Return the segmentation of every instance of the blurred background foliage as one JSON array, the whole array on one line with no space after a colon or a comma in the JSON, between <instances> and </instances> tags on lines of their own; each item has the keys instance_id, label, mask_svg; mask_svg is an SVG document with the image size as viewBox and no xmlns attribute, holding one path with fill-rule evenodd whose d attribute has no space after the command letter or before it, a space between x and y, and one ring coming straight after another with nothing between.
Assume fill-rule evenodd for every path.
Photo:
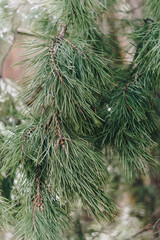
<instances>
[{"instance_id":1,"label":"blurred background foliage","mask_svg":"<svg viewBox=\"0 0 160 240\"><path fill-rule=\"evenodd\" d=\"M123 171L116 161L117 155L114 156L115 160L113 164L111 156L115 153L104 149L106 159L108 163L108 168L110 175L110 182L106 187L106 189L115 201L119 210L114 222L110 223L105 222L101 225L95 220L93 216L88 216L86 211L82 207L81 203L74 205L71 214L74 219L69 230L70 231L64 232L64 239L69 240L122 240L129 239L149 224L154 225L156 221L160 216L160 168L150 169L149 174L145 176L141 176L137 179L132 181L127 180ZM41 19L52 18L50 22L56 21L57 16L52 16L48 15L47 10L43 8L43 1L35 0L0 0L0 70L1 74L0 85L0 145L4 140L5 136L10 135L10 127L20 125L19 117L24 110L26 103L22 103L17 97L19 89L18 83L15 83L19 76L19 72L14 72L14 76L9 79L7 75L10 70L10 65L7 60L15 43L19 46L21 44L16 42L19 36L23 36L22 41L30 37L34 37L34 33L39 27L38 23ZM107 5L108 11L104 11L99 20L99 24L104 35L110 35L114 42L110 42L113 59L119 59L118 64L127 65L133 59L134 47L130 41L130 35L134 22L139 18L144 19L148 14L144 5L146 1L141 0L137 1L131 0L109 0L101 2ZM0 177L0 188L1 194L9 200L13 197L12 191L17 184L16 175L13 179L2 174ZM157 144L152 150L152 154L155 159L159 160L160 150L160 131L157 130L151 134ZM151 228L150 231L144 231L133 238L143 240L152 239L153 235ZM156 96L156 103L155 109L159 122L160 112L160 89L157 89ZM1 231L0 238L8 240L12 238L12 232L9 227L5 232ZM47 26L44 20L44 27L47 32ZM12 63L15 62L13 54L12 57ZM19 54L18 49L15 50Z\"/></svg>"}]
</instances>

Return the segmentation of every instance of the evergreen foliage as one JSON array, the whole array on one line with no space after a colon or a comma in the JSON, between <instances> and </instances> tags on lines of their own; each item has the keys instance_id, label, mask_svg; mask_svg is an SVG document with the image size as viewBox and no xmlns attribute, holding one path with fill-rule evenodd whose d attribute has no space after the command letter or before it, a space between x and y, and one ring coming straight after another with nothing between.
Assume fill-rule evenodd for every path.
<instances>
[{"instance_id":1,"label":"evergreen foliage","mask_svg":"<svg viewBox=\"0 0 160 240\"><path fill-rule=\"evenodd\" d=\"M21 63L25 66L23 89L21 100L28 104L28 111L24 113L23 124L10 130L10 135L2 146L2 171L8 176L17 178L17 185L13 187L13 207L11 212L15 217L14 223L15 227L15 239L40 240L50 239L57 240L61 239L63 229L70 220L69 213L73 203L80 199L88 212L93 214L99 222L103 219L113 220L116 210L115 205L106 192L105 188L109 180L107 165L101 150L107 145L117 153L128 177L134 177L147 172L148 168L156 164L151 154L151 149L155 144L151 137L151 133L157 128L156 115L153 107L155 103L154 95L159 82L160 65L159 60L159 24L156 9L157 1L148 1L150 10L155 17L156 21L148 18L132 23L133 30L130 36L135 49L135 53L132 63L127 66L117 65L118 60L113 58L110 44L112 39L103 35L99 28L98 23L101 19L101 15L113 1L88 0L84 1L56 0L42 4L38 21L34 28L33 39L23 44L26 48L24 59ZM0 215L4 212L5 202L1 199Z\"/></svg>"},{"instance_id":2,"label":"evergreen foliage","mask_svg":"<svg viewBox=\"0 0 160 240\"><path fill-rule=\"evenodd\" d=\"M149 134L155 129L154 120L154 113L147 98L146 93L139 82L131 82L126 85L126 87L117 89L106 100L107 104L111 109L110 111L104 107L103 115L105 119L105 123L103 135L104 135L103 141L108 142L113 145L115 151L117 150L120 158L128 176L133 176L138 173L137 170L144 173L147 169L146 163L152 164L153 160L149 151L154 143Z\"/></svg>"},{"instance_id":3,"label":"evergreen foliage","mask_svg":"<svg viewBox=\"0 0 160 240\"><path fill-rule=\"evenodd\" d=\"M148 0L146 2L146 4L148 8L147 7L147 12L149 16L154 18L156 22L159 22L160 18L159 14L160 8L160 6L158 0L152 0L154 1Z\"/></svg>"},{"instance_id":4,"label":"evergreen foliage","mask_svg":"<svg viewBox=\"0 0 160 240\"><path fill-rule=\"evenodd\" d=\"M0 195L0 224L3 228L8 222L7 221L11 216L8 215L9 205L8 201L3 197Z\"/></svg>"}]
</instances>

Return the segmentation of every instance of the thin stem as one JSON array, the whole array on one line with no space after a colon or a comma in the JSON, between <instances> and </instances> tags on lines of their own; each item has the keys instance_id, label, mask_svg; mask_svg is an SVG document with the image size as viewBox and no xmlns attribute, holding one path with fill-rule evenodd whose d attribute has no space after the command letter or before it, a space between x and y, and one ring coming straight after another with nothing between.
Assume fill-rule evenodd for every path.
<instances>
[{"instance_id":1,"label":"thin stem","mask_svg":"<svg viewBox=\"0 0 160 240\"><path fill-rule=\"evenodd\" d=\"M67 39L65 38L62 39L65 41L70 45L76 50L80 52L84 57L86 55L79 49L71 42Z\"/></svg>"},{"instance_id":2,"label":"thin stem","mask_svg":"<svg viewBox=\"0 0 160 240\"><path fill-rule=\"evenodd\" d=\"M64 81L63 80L62 75L59 71L56 65L55 60L55 56L54 58L55 53L55 49L54 45L55 41L53 38L51 42L50 51L51 61L56 73L58 76L62 84L64 85Z\"/></svg>"},{"instance_id":3,"label":"thin stem","mask_svg":"<svg viewBox=\"0 0 160 240\"><path fill-rule=\"evenodd\" d=\"M57 115L54 110L53 110L56 127L57 131L58 138L59 137L57 141L57 149L59 144L60 144L60 147L61 145L64 150L65 146L65 140L63 135L61 129L58 119Z\"/></svg>"},{"instance_id":4,"label":"thin stem","mask_svg":"<svg viewBox=\"0 0 160 240\"><path fill-rule=\"evenodd\" d=\"M58 69L55 62L55 58L54 56L56 53L56 46L54 44L56 43L57 39L63 39L67 29L67 25L63 26L63 27L60 33L56 39L52 39L50 49L49 48L50 52L50 53L52 64L56 72L56 73L58 76L62 84L64 84L64 82L62 76L62 75Z\"/></svg>"},{"instance_id":5,"label":"thin stem","mask_svg":"<svg viewBox=\"0 0 160 240\"><path fill-rule=\"evenodd\" d=\"M41 167L39 164L37 167L37 171L36 186L36 201L35 199L36 206L40 212L42 210L44 205L43 202L44 201L41 194L41 183L40 179L41 175Z\"/></svg>"},{"instance_id":6,"label":"thin stem","mask_svg":"<svg viewBox=\"0 0 160 240\"><path fill-rule=\"evenodd\" d=\"M68 40L64 38L65 32L66 34L67 26L66 24L62 29L60 33L56 39L52 39L51 44L49 49L50 53L51 61L56 73L58 76L60 81L65 88L67 92L67 93L71 98L75 106L78 105L74 99L72 97L65 84L63 80L63 77L58 68L55 61L56 47L57 39L64 39L62 40L66 41L74 48L78 51L80 51L83 55L84 57L84 53L75 46ZM82 110L79 108L80 113L82 113Z\"/></svg>"},{"instance_id":7,"label":"thin stem","mask_svg":"<svg viewBox=\"0 0 160 240\"><path fill-rule=\"evenodd\" d=\"M22 154L23 156L24 146L25 148L25 143L27 139L27 138L36 128L35 127L33 128L26 133L23 139L22 150ZM23 162L23 157L21 160L22 164Z\"/></svg>"}]
</instances>

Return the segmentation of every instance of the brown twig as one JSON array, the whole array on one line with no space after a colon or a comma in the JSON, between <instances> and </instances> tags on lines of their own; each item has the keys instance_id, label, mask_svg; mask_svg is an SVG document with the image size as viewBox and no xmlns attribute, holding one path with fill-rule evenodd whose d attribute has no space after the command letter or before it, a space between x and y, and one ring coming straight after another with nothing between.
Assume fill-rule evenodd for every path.
<instances>
[{"instance_id":1,"label":"brown twig","mask_svg":"<svg viewBox=\"0 0 160 240\"><path fill-rule=\"evenodd\" d=\"M54 117L56 125L57 133L58 137L57 144L56 143L57 147L58 150L58 145L60 144L64 150L65 146L65 139L62 133L60 125L58 120L57 113L56 115L55 111L53 111L54 113Z\"/></svg>"},{"instance_id":2,"label":"brown twig","mask_svg":"<svg viewBox=\"0 0 160 240\"><path fill-rule=\"evenodd\" d=\"M58 69L56 65L54 56L55 54L55 49L54 45L55 41L53 38L51 42L50 51L51 61L56 73L58 76L62 84L64 85L64 81L63 80L62 75Z\"/></svg>"},{"instance_id":3,"label":"brown twig","mask_svg":"<svg viewBox=\"0 0 160 240\"><path fill-rule=\"evenodd\" d=\"M55 113L54 109L53 112L55 121L56 127L58 138L56 144L57 152L58 150L58 148L60 145L68 158L68 155L66 147L67 141L71 139L67 138L65 138L61 130L61 128L58 118L57 113ZM59 160L60 165L63 167L63 166Z\"/></svg>"},{"instance_id":4,"label":"brown twig","mask_svg":"<svg viewBox=\"0 0 160 240\"><path fill-rule=\"evenodd\" d=\"M128 83L127 83L125 87L123 89L124 93L126 93L129 86L130 86L131 82L130 82Z\"/></svg>"},{"instance_id":5,"label":"brown twig","mask_svg":"<svg viewBox=\"0 0 160 240\"><path fill-rule=\"evenodd\" d=\"M67 29L67 25L63 26L63 27L60 33L56 39L52 39L50 49L49 49L50 51L51 61L54 68L56 72L56 73L58 76L62 84L64 84L64 82L62 76L62 75L56 65L55 59L54 55L56 54L56 48L55 43L57 40L58 39L63 39Z\"/></svg>"},{"instance_id":6,"label":"brown twig","mask_svg":"<svg viewBox=\"0 0 160 240\"><path fill-rule=\"evenodd\" d=\"M67 26L66 24L62 29L60 33L56 39L52 39L49 51L50 51L51 61L56 73L58 76L60 80L60 81L65 88L68 94L71 98L75 106L79 106L78 105L74 99L72 97L70 93L65 85L65 84L63 80L63 76L60 72L57 66L55 61L56 47L55 43L57 42L57 39L62 39L66 41L70 44L78 51L80 51L84 56L84 53L75 46L68 40L64 38L65 32L66 34ZM82 113L82 110L79 108L80 113Z\"/></svg>"},{"instance_id":7,"label":"brown twig","mask_svg":"<svg viewBox=\"0 0 160 240\"><path fill-rule=\"evenodd\" d=\"M63 39L67 30L67 25L64 25L59 35L58 34L58 38Z\"/></svg>"},{"instance_id":8,"label":"brown twig","mask_svg":"<svg viewBox=\"0 0 160 240\"><path fill-rule=\"evenodd\" d=\"M44 201L41 194L41 183L40 179L41 175L41 167L39 164L37 167L37 172L36 187L36 195L35 204L39 211L42 211L43 209L44 203L43 203Z\"/></svg>"}]
</instances>

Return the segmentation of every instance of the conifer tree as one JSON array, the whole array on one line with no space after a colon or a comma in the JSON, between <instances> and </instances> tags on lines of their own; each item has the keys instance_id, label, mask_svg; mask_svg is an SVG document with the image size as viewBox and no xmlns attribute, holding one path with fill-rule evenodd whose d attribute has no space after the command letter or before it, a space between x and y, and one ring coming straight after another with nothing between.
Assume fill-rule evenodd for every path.
<instances>
[{"instance_id":1,"label":"conifer tree","mask_svg":"<svg viewBox=\"0 0 160 240\"><path fill-rule=\"evenodd\" d=\"M99 24L102 14L114 1L89 0L81 1L59 0L53 1L49 0L40 6L41 15L34 27L33 39L23 44L26 49L22 63L25 67L25 73L23 79L23 92L20 98L29 105L23 115L22 124L12 129L12 133L6 140L2 147L1 171L6 173L11 177L16 176L18 182L13 191L12 208L9 213L14 216L13 224L15 228L15 239L36 240L61 239L61 232L71 220L69 214L72 204L80 199L88 212L94 214L97 220L105 219L112 220L116 212L116 208L113 201L108 195L105 190L108 180L107 162L103 156L102 150L107 144L119 157L120 163L124 168L128 177L134 177L147 172L148 168L156 164L151 155L150 150L154 144L150 134L156 127L156 114L153 109L155 103L154 94L159 82L159 54L158 50L159 42L159 17L157 10L158 1L148 1L146 6L151 15L135 22L129 21L130 26L133 30L131 36L135 49L134 60L128 65L122 65L120 59L114 59L112 35L105 36L101 31ZM4 209L9 203L4 204L4 200L0 198L0 215L4 215Z\"/></svg>"}]
</instances>

